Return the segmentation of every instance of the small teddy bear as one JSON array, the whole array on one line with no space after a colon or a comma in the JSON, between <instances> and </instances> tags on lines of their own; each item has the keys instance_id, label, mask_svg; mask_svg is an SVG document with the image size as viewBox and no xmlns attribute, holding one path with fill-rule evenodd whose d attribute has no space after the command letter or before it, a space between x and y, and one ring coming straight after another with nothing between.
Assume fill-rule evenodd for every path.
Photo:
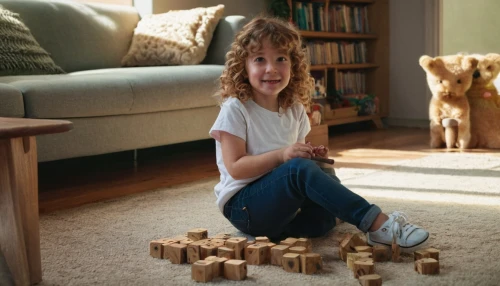
<instances>
[{"instance_id":1,"label":"small teddy bear","mask_svg":"<svg viewBox=\"0 0 500 286\"><path fill-rule=\"evenodd\" d=\"M467 96L470 104L471 137L470 148L500 148L500 98L498 91L494 85L494 81L500 73L500 55L495 53L490 53L486 55L473 54L469 56L478 60L477 68L473 75L472 85L467 92Z\"/></svg>"},{"instance_id":2,"label":"small teddy bear","mask_svg":"<svg viewBox=\"0 0 500 286\"><path fill-rule=\"evenodd\" d=\"M461 55L442 56L433 58L424 54L419 60L419 63L426 73L428 85L432 93L432 96L429 108L430 126L431 148L439 148L445 146L449 148L457 147L461 149L468 148L470 137L470 109L466 94L472 83L472 76L477 66L478 60L474 58ZM443 119L454 119L457 123L457 127L456 142L447 142L443 125Z\"/></svg>"}]
</instances>

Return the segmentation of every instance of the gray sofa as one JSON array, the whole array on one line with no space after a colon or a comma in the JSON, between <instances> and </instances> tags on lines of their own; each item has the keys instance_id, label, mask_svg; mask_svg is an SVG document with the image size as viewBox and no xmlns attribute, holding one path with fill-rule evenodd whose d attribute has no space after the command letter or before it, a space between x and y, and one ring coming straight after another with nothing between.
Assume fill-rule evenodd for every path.
<instances>
[{"instance_id":1,"label":"gray sofa","mask_svg":"<svg viewBox=\"0 0 500 286\"><path fill-rule=\"evenodd\" d=\"M228 16L220 20L215 32L206 57L201 65L121 68L120 61L129 49L134 29L140 19L138 12L132 7L50 0L39 1L33 0L0 0L0 5L13 12L18 13L42 47L49 52L55 63L65 70L68 74L54 75L0 76L0 117L19 117L68 120L74 123L74 129L66 133L37 137L39 162L145 148L204 139L208 138L208 132L218 113L217 103L213 96L223 68L225 54L235 34L246 22L243 16Z\"/></svg>"}]
</instances>

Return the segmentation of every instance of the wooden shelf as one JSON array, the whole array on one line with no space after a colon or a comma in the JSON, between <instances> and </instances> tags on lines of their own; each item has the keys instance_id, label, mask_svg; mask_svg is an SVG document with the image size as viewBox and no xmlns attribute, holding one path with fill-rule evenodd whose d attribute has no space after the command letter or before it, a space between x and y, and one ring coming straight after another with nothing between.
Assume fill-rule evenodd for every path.
<instances>
[{"instance_id":1,"label":"wooden shelf","mask_svg":"<svg viewBox=\"0 0 500 286\"><path fill-rule=\"evenodd\" d=\"M339 125L344 124L358 122L374 120L375 121L380 121L380 116L378 115L370 115L366 116L358 116L339 118L333 119L323 120L322 124L325 124L329 126Z\"/></svg>"},{"instance_id":2,"label":"wooden shelf","mask_svg":"<svg viewBox=\"0 0 500 286\"><path fill-rule=\"evenodd\" d=\"M317 70L332 69L344 70L351 69L366 69L375 68L379 67L379 65L370 63L363 63L361 64L342 64L322 65L312 65L310 68L311 71Z\"/></svg>"},{"instance_id":3,"label":"wooden shelf","mask_svg":"<svg viewBox=\"0 0 500 286\"><path fill-rule=\"evenodd\" d=\"M302 37L311 38L332 39L376 39L379 37L375 34L371 34L351 33L327 32L315 31L301 30L300 33Z\"/></svg>"}]
</instances>

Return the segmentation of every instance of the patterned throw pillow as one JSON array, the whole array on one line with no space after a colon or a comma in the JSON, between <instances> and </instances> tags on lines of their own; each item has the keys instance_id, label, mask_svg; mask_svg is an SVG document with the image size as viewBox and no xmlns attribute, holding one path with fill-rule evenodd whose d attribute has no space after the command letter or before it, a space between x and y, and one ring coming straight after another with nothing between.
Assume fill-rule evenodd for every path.
<instances>
[{"instance_id":1,"label":"patterned throw pillow","mask_svg":"<svg viewBox=\"0 0 500 286\"><path fill-rule=\"evenodd\" d=\"M166 13L146 16L140 20L134 32L132 43L127 55L122 60L122 66L148 66L171 65L193 65L201 63L205 57L215 29L224 12L224 4L212 7L204 8L197 8L189 10L173 10Z\"/></svg>"},{"instance_id":2,"label":"patterned throw pillow","mask_svg":"<svg viewBox=\"0 0 500 286\"><path fill-rule=\"evenodd\" d=\"M65 73L61 68L54 63L48 52L41 47L29 30L20 19L19 14L14 13L0 6L0 76L11 75L55 74Z\"/></svg>"}]
</instances>

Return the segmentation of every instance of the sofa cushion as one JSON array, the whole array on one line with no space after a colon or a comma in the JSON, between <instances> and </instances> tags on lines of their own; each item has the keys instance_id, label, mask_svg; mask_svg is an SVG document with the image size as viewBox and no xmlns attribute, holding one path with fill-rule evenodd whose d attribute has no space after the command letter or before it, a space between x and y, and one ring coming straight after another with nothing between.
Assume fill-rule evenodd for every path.
<instances>
[{"instance_id":1,"label":"sofa cushion","mask_svg":"<svg viewBox=\"0 0 500 286\"><path fill-rule=\"evenodd\" d=\"M224 11L224 5L205 8L201 7L188 10L174 10L166 13L146 16L140 20L134 34L129 52L122 60L122 66L147 66L170 65L192 65L201 63L205 57L215 29Z\"/></svg>"},{"instance_id":2,"label":"sofa cushion","mask_svg":"<svg viewBox=\"0 0 500 286\"><path fill-rule=\"evenodd\" d=\"M0 83L0 117L24 117L24 110L23 97L21 92L16 88L9 85Z\"/></svg>"},{"instance_id":3,"label":"sofa cushion","mask_svg":"<svg viewBox=\"0 0 500 286\"><path fill-rule=\"evenodd\" d=\"M104 69L71 73L64 75L50 75L12 76L0 77L0 83L5 83L20 90L24 96L25 112L26 116L32 118L68 118L134 114L185 109L218 105L213 96L217 89L217 81L224 67L220 65L198 65L193 66L147 67Z\"/></svg>"},{"instance_id":4,"label":"sofa cushion","mask_svg":"<svg viewBox=\"0 0 500 286\"><path fill-rule=\"evenodd\" d=\"M54 63L50 56L39 44L17 14L5 9L0 4L0 38L2 39L0 43L0 75L46 74L60 74L65 72L61 68Z\"/></svg>"},{"instance_id":5,"label":"sofa cushion","mask_svg":"<svg viewBox=\"0 0 500 286\"><path fill-rule=\"evenodd\" d=\"M134 29L139 21L139 14L135 8L123 5L116 5L89 3L82 3L78 1L42 0L1 0L0 2L3 7L13 12L18 13L35 38L46 51L50 53L54 62L67 72L105 68L120 67L122 58L127 52L130 45Z\"/></svg>"}]
</instances>

